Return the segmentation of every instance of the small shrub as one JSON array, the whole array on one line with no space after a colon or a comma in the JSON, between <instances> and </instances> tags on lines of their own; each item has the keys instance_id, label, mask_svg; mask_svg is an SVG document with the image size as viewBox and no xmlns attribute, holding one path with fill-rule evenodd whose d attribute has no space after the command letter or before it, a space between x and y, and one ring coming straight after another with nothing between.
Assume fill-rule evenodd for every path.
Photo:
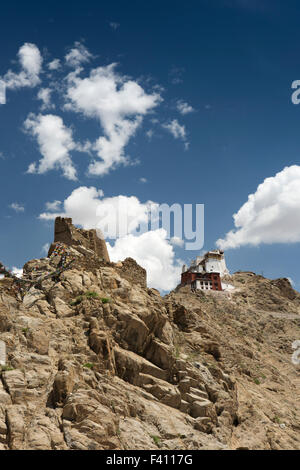
<instances>
[{"instance_id":1,"label":"small shrub","mask_svg":"<svg viewBox=\"0 0 300 470\"><path fill-rule=\"evenodd\" d=\"M6 371L10 371L14 370L14 368L10 366L6 365L3 365L1 366L1 370L2 372Z\"/></svg>"},{"instance_id":2,"label":"small shrub","mask_svg":"<svg viewBox=\"0 0 300 470\"><path fill-rule=\"evenodd\" d=\"M99 294L93 291L87 291L84 295L88 298L98 298L99 296Z\"/></svg>"},{"instance_id":3,"label":"small shrub","mask_svg":"<svg viewBox=\"0 0 300 470\"><path fill-rule=\"evenodd\" d=\"M27 328L23 328L22 331L25 336L29 330L28 326Z\"/></svg>"},{"instance_id":4,"label":"small shrub","mask_svg":"<svg viewBox=\"0 0 300 470\"><path fill-rule=\"evenodd\" d=\"M261 382L260 381L257 377L256 379L255 377L254 382L256 385L260 385Z\"/></svg>"},{"instance_id":5,"label":"small shrub","mask_svg":"<svg viewBox=\"0 0 300 470\"><path fill-rule=\"evenodd\" d=\"M84 296L80 295L78 296L72 301L70 303L71 306L75 306L80 304L83 299L83 297Z\"/></svg>"},{"instance_id":6,"label":"small shrub","mask_svg":"<svg viewBox=\"0 0 300 470\"><path fill-rule=\"evenodd\" d=\"M273 421L275 423L280 424L281 422L280 418L278 416L274 416Z\"/></svg>"},{"instance_id":7,"label":"small shrub","mask_svg":"<svg viewBox=\"0 0 300 470\"><path fill-rule=\"evenodd\" d=\"M150 437L152 438L154 442L157 447L161 447L161 442L160 437L155 435L151 435Z\"/></svg>"},{"instance_id":8,"label":"small shrub","mask_svg":"<svg viewBox=\"0 0 300 470\"><path fill-rule=\"evenodd\" d=\"M99 294L96 292L92 291L88 291L83 294L78 296L72 301L70 303L71 306L75 306L80 304L84 299L85 298L99 298ZM103 302L103 299L101 299L104 304L106 302ZM109 299L105 299L108 301L109 301Z\"/></svg>"},{"instance_id":9,"label":"small shrub","mask_svg":"<svg viewBox=\"0 0 300 470\"><path fill-rule=\"evenodd\" d=\"M87 363L83 364L83 367L87 368L92 369L94 368L94 364L92 363Z\"/></svg>"},{"instance_id":10,"label":"small shrub","mask_svg":"<svg viewBox=\"0 0 300 470\"><path fill-rule=\"evenodd\" d=\"M110 302L111 300L108 298L101 298L102 303L105 304Z\"/></svg>"}]
</instances>

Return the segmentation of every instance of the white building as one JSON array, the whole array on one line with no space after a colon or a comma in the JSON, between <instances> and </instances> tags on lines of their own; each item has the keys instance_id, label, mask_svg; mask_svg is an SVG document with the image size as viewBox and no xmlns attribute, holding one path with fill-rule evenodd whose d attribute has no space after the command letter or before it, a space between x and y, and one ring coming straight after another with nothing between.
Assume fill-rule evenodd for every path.
<instances>
[{"instance_id":1,"label":"white building","mask_svg":"<svg viewBox=\"0 0 300 470\"><path fill-rule=\"evenodd\" d=\"M182 270L181 283L184 285L190 284L192 289L199 290L229 290L235 287L222 282L222 277L230 274L226 266L224 252L220 250L207 251L203 256L198 256L194 261L193 259L189 268L185 265L183 265Z\"/></svg>"},{"instance_id":2,"label":"white building","mask_svg":"<svg viewBox=\"0 0 300 470\"><path fill-rule=\"evenodd\" d=\"M206 272L214 272L219 273L221 277L226 276L224 275L229 275L229 272L226 266L225 255L224 257L224 252L219 250L214 250L206 253L203 258L204 258L204 263Z\"/></svg>"},{"instance_id":3,"label":"white building","mask_svg":"<svg viewBox=\"0 0 300 470\"><path fill-rule=\"evenodd\" d=\"M229 275L229 271L226 266L225 256L223 251L217 250L212 251L208 251L204 256L199 256L194 260L192 260L190 268L185 265L184 264L182 268L182 272L191 271L191 272L208 273L214 272L215 273L219 273L221 277L226 276L224 275Z\"/></svg>"}]
</instances>

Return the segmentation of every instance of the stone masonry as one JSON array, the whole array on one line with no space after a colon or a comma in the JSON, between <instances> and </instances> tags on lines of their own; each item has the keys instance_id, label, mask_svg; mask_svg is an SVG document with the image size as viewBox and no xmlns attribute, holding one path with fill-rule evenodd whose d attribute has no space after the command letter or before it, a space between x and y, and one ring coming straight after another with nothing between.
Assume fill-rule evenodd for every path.
<instances>
[{"instance_id":1,"label":"stone masonry","mask_svg":"<svg viewBox=\"0 0 300 470\"><path fill-rule=\"evenodd\" d=\"M48 254L50 256L57 242L63 243L69 246L73 246L76 248L81 247L92 251L100 258L107 262L110 262L110 260L106 244L103 236L99 230L92 229L90 230L85 230L77 228L72 224L72 218L67 218L57 217L55 221L54 234L54 243L50 247Z\"/></svg>"}]
</instances>

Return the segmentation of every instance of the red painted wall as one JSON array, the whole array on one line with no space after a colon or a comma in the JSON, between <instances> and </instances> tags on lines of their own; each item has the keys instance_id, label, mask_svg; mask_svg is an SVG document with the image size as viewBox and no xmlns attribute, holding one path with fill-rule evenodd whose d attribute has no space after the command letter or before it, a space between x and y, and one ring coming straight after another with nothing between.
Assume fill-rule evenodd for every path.
<instances>
[{"instance_id":1,"label":"red painted wall","mask_svg":"<svg viewBox=\"0 0 300 470\"><path fill-rule=\"evenodd\" d=\"M211 281L212 283L212 290L215 290L222 291L221 279L219 273L198 273L186 272L181 274L181 285L187 285L191 284L194 280L199 279L205 281Z\"/></svg>"}]
</instances>

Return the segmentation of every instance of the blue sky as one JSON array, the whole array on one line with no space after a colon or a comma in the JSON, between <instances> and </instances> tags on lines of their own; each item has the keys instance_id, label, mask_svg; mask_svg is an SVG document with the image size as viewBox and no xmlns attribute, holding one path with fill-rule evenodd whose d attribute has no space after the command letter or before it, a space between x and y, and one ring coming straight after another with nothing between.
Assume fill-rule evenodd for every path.
<instances>
[{"instance_id":1,"label":"blue sky","mask_svg":"<svg viewBox=\"0 0 300 470\"><path fill-rule=\"evenodd\" d=\"M86 214L97 199L129 197L134 209L142 215L145 202L205 204L205 249L214 248L217 240L222 238L230 270L252 270L272 278L284 276L292 278L296 287L300 289L300 269L295 261L299 255L300 227L299 207L300 203L299 144L300 107L291 103L292 82L300 78L300 2L242 0L138 2L107 1L87 2L32 2L13 2L1 7L0 26L1 61L0 76L7 83L6 104L0 105L0 152L1 200L0 259L9 266L21 267L28 259L43 256L43 246L53 240L51 213L67 213L65 201L75 221L89 224ZM138 252L138 262L146 259L153 286L162 285L165 290L172 287L178 277L181 261L187 262L197 254L154 234L146 240L125 239L112 252L114 257ZM124 98L113 91L110 100L117 100L117 110L113 117L110 112L93 106L92 85L96 83L98 96L105 84L118 91L128 82L134 85ZM61 138L62 157L52 168L50 162L58 142L50 140ZM105 154L107 169L88 170L92 162L101 163ZM240 210L235 224L232 217Z\"/></svg>"}]
</instances>

